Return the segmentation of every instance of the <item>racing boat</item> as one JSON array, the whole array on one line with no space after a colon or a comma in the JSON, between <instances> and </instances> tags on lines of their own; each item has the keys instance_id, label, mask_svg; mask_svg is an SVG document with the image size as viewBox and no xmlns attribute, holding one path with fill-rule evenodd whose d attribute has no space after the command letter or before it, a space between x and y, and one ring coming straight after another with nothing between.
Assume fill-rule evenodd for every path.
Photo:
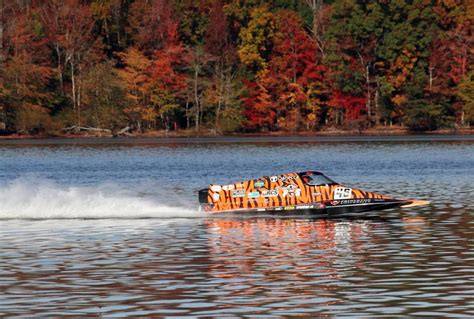
<instances>
[{"instance_id":1,"label":"racing boat","mask_svg":"<svg viewBox=\"0 0 474 319\"><path fill-rule=\"evenodd\" d=\"M264 176L256 179L225 185L210 184L208 188L199 190L200 208L209 213L275 213L289 215L314 215L337 216L352 215L373 210L378 210L399 207L410 207L428 205L429 201L393 197L346 186L332 180L320 172L311 171L297 173L295 172L272 176Z\"/></svg>"}]
</instances>

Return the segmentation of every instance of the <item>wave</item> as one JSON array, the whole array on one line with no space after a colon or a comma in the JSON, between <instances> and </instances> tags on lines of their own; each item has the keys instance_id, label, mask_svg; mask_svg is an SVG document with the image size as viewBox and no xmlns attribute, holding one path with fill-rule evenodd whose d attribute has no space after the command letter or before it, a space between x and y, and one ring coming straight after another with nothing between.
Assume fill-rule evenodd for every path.
<instances>
[{"instance_id":1,"label":"wave","mask_svg":"<svg viewBox=\"0 0 474 319\"><path fill-rule=\"evenodd\" d=\"M66 186L46 180L31 178L20 178L0 187L0 219L127 219L150 218L197 217L203 217L204 213L184 207L166 205L153 198L140 197L140 194L113 184L106 184L95 186Z\"/></svg>"}]
</instances>

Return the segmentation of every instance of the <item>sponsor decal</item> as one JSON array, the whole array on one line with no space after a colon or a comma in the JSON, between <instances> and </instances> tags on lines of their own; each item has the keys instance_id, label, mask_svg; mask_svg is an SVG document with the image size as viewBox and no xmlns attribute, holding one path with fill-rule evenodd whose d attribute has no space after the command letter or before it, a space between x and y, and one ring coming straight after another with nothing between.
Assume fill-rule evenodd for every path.
<instances>
[{"instance_id":1,"label":"sponsor decal","mask_svg":"<svg viewBox=\"0 0 474 319\"><path fill-rule=\"evenodd\" d=\"M327 206L323 203L320 203L319 206L320 209L325 209L326 207Z\"/></svg>"},{"instance_id":2,"label":"sponsor decal","mask_svg":"<svg viewBox=\"0 0 474 319\"><path fill-rule=\"evenodd\" d=\"M263 208L260 208L256 210L260 212L262 211L265 211L267 209Z\"/></svg>"},{"instance_id":3,"label":"sponsor decal","mask_svg":"<svg viewBox=\"0 0 474 319\"><path fill-rule=\"evenodd\" d=\"M237 189L239 190L235 190L231 192L231 197L234 198L240 198L245 197L245 190L241 189Z\"/></svg>"},{"instance_id":4,"label":"sponsor decal","mask_svg":"<svg viewBox=\"0 0 474 319\"><path fill-rule=\"evenodd\" d=\"M279 181L280 180L283 182L294 180L299 178L298 175L292 175L286 176L288 175L283 175L279 177Z\"/></svg>"},{"instance_id":5,"label":"sponsor decal","mask_svg":"<svg viewBox=\"0 0 474 319\"><path fill-rule=\"evenodd\" d=\"M277 207L273 209L277 211L283 210L283 208L281 207Z\"/></svg>"},{"instance_id":6,"label":"sponsor decal","mask_svg":"<svg viewBox=\"0 0 474 319\"><path fill-rule=\"evenodd\" d=\"M261 194L262 197L278 197L278 190L265 190L267 191L262 191Z\"/></svg>"},{"instance_id":7,"label":"sponsor decal","mask_svg":"<svg viewBox=\"0 0 474 319\"><path fill-rule=\"evenodd\" d=\"M228 191L236 189L234 188L236 187L232 184L228 185L221 186L223 187L221 188L225 191Z\"/></svg>"},{"instance_id":8,"label":"sponsor decal","mask_svg":"<svg viewBox=\"0 0 474 319\"><path fill-rule=\"evenodd\" d=\"M284 210L294 210L295 208L295 206L288 206L284 207Z\"/></svg>"},{"instance_id":9,"label":"sponsor decal","mask_svg":"<svg viewBox=\"0 0 474 319\"><path fill-rule=\"evenodd\" d=\"M301 189L299 189L296 185L292 184L289 185L281 188L283 191L283 196L295 197L295 196L297 197L301 195Z\"/></svg>"},{"instance_id":10,"label":"sponsor decal","mask_svg":"<svg viewBox=\"0 0 474 319\"><path fill-rule=\"evenodd\" d=\"M247 196L249 197L247 198L258 198L260 197L260 193L257 191L253 191L255 192L249 192Z\"/></svg>"},{"instance_id":11,"label":"sponsor decal","mask_svg":"<svg viewBox=\"0 0 474 319\"><path fill-rule=\"evenodd\" d=\"M356 204L370 203L371 201L371 199L352 199L348 200L341 200L340 203L341 205Z\"/></svg>"},{"instance_id":12,"label":"sponsor decal","mask_svg":"<svg viewBox=\"0 0 474 319\"><path fill-rule=\"evenodd\" d=\"M265 182L262 180L258 180L254 181L254 187L257 188L261 188L265 186Z\"/></svg>"},{"instance_id":13,"label":"sponsor decal","mask_svg":"<svg viewBox=\"0 0 474 319\"><path fill-rule=\"evenodd\" d=\"M214 201L218 201L220 198L220 197L219 193L214 193L212 196L212 197Z\"/></svg>"},{"instance_id":14,"label":"sponsor decal","mask_svg":"<svg viewBox=\"0 0 474 319\"><path fill-rule=\"evenodd\" d=\"M310 205L300 205L295 208L297 209L307 209L311 208Z\"/></svg>"},{"instance_id":15,"label":"sponsor decal","mask_svg":"<svg viewBox=\"0 0 474 319\"><path fill-rule=\"evenodd\" d=\"M300 178L299 177L298 175L281 175L279 176L271 176L270 179L271 182L275 182L280 181L284 182L296 179Z\"/></svg>"},{"instance_id":16,"label":"sponsor decal","mask_svg":"<svg viewBox=\"0 0 474 319\"><path fill-rule=\"evenodd\" d=\"M350 199L352 194L352 189L350 188L340 187L336 187L333 195L335 200L344 199Z\"/></svg>"},{"instance_id":17,"label":"sponsor decal","mask_svg":"<svg viewBox=\"0 0 474 319\"><path fill-rule=\"evenodd\" d=\"M332 201L330 202L332 206L333 204L335 206L339 204L339 202L337 201Z\"/></svg>"},{"instance_id":18,"label":"sponsor decal","mask_svg":"<svg viewBox=\"0 0 474 319\"><path fill-rule=\"evenodd\" d=\"M219 185L211 185L210 189L212 190L210 191L216 192L220 192L221 190L221 186Z\"/></svg>"}]
</instances>

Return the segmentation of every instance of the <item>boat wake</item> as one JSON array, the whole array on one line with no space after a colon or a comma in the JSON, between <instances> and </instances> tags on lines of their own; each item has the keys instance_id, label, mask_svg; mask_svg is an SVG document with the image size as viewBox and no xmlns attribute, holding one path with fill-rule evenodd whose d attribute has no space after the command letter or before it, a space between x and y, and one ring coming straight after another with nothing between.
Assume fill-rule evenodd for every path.
<instances>
[{"instance_id":1,"label":"boat wake","mask_svg":"<svg viewBox=\"0 0 474 319\"><path fill-rule=\"evenodd\" d=\"M184 217L188 218L204 216L204 213L185 207L177 207L165 205L154 198L146 197L130 190L124 190L116 185L106 184L95 186L64 186L50 181L27 178L20 178L4 186L0 186L0 219L121 219L166 218Z\"/></svg>"}]
</instances>

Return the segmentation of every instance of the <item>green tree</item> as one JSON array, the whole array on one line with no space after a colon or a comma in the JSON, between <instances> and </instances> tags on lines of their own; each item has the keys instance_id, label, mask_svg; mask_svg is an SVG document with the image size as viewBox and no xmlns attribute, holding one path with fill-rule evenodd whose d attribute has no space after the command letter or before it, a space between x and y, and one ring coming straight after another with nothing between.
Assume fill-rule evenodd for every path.
<instances>
[{"instance_id":1,"label":"green tree","mask_svg":"<svg viewBox=\"0 0 474 319\"><path fill-rule=\"evenodd\" d=\"M346 93L358 94L363 87L367 101L367 110L369 118L374 114L378 123L380 117L384 120L402 122L408 106L412 105L409 101L418 97L408 95L407 90L415 73L428 73L429 48L436 28L436 19L432 11L432 5L424 0L379 2L368 2L357 0L339 0L334 3L334 13L329 34L332 43L330 60L332 66L336 65L335 79L337 84L337 88Z\"/></svg>"},{"instance_id":2,"label":"green tree","mask_svg":"<svg viewBox=\"0 0 474 319\"><path fill-rule=\"evenodd\" d=\"M464 104L462 112L462 123L463 127L466 123L469 127L474 121L474 70L469 72L465 78L461 81L458 87L458 96L463 100Z\"/></svg>"},{"instance_id":3,"label":"green tree","mask_svg":"<svg viewBox=\"0 0 474 319\"><path fill-rule=\"evenodd\" d=\"M82 80L84 112L83 113L84 122L88 125L99 128L106 128L114 130L124 128L127 124L127 118L124 113L126 101L125 91L116 70L110 62L104 62L95 65L87 70L84 75Z\"/></svg>"}]
</instances>

